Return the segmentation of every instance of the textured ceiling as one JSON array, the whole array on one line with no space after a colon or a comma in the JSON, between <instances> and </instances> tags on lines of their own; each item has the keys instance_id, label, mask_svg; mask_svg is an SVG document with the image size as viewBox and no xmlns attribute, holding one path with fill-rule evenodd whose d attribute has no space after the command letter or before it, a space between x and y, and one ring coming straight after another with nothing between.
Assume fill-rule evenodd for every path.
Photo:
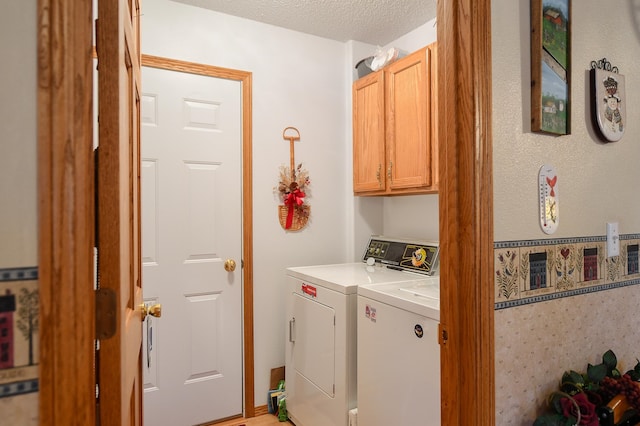
<instances>
[{"instance_id":1,"label":"textured ceiling","mask_svg":"<svg viewBox=\"0 0 640 426\"><path fill-rule=\"evenodd\" d=\"M436 17L436 0L173 0L177 2L210 9L219 12L319 36L344 42L352 40L383 46Z\"/></svg>"}]
</instances>

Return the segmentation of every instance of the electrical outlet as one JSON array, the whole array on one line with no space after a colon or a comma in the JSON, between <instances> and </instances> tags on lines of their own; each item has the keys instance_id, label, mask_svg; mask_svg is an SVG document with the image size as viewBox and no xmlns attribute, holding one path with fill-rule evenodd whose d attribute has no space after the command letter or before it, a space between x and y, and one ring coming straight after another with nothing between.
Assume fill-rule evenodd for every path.
<instances>
[{"instance_id":1,"label":"electrical outlet","mask_svg":"<svg viewBox=\"0 0 640 426\"><path fill-rule=\"evenodd\" d=\"M607 257L619 256L620 252L619 230L617 222L606 223L607 237Z\"/></svg>"}]
</instances>

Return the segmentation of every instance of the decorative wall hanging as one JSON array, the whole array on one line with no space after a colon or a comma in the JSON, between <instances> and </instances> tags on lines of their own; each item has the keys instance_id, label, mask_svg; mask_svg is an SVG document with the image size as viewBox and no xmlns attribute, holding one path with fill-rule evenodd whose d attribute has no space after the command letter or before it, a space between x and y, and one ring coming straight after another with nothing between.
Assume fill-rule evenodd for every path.
<instances>
[{"instance_id":1,"label":"decorative wall hanging","mask_svg":"<svg viewBox=\"0 0 640 426\"><path fill-rule=\"evenodd\" d=\"M597 125L594 124L602 139L606 142L614 142L620 140L624 134L626 122L625 81L624 76L618 73L618 68L614 66L605 58L598 61L592 61L590 74L591 80L592 106L592 114L594 121Z\"/></svg>"},{"instance_id":2,"label":"decorative wall hanging","mask_svg":"<svg viewBox=\"0 0 640 426\"><path fill-rule=\"evenodd\" d=\"M308 172L303 168L301 163L295 166L294 147L294 142L300 139L300 132L294 127L286 127L283 132L283 138L290 141L290 167L280 166L280 172L279 181L277 189L279 193L282 204L278 209L280 223L283 229L291 231L296 231L301 229L307 224L310 214L310 205L304 204L310 182Z\"/></svg>"},{"instance_id":3,"label":"decorative wall hanging","mask_svg":"<svg viewBox=\"0 0 640 426\"><path fill-rule=\"evenodd\" d=\"M559 135L570 134L570 4L570 0L531 0L531 128L533 132L540 132Z\"/></svg>"}]
</instances>

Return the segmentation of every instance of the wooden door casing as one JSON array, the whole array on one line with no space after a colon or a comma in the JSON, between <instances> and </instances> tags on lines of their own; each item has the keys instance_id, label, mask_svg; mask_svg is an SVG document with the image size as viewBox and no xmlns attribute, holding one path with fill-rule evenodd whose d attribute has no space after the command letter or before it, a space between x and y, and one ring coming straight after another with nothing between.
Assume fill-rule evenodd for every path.
<instances>
[{"instance_id":1,"label":"wooden door casing","mask_svg":"<svg viewBox=\"0 0 640 426\"><path fill-rule=\"evenodd\" d=\"M254 389L254 376L253 291L253 231L252 150L252 73L243 71L149 55L142 55L142 65L150 67L205 76L235 80L241 82L242 112L242 205L243 225L242 248L243 315L244 383L244 415L248 418L253 417L256 413Z\"/></svg>"},{"instance_id":2,"label":"wooden door casing","mask_svg":"<svg viewBox=\"0 0 640 426\"><path fill-rule=\"evenodd\" d=\"M447 342L441 345L442 425L495 426L494 320L493 253L493 211L491 109L491 0L465 0L445 1L439 0L438 8L438 126L440 180L439 205L441 305L441 320L442 332L447 334Z\"/></svg>"},{"instance_id":3,"label":"wooden door casing","mask_svg":"<svg viewBox=\"0 0 640 426\"><path fill-rule=\"evenodd\" d=\"M98 381L100 394L98 415L101 425L142 425L141 339L142 335L141 307L142 302L140 216L140 83L139 24L140 14L137 0L99 1L96 50L98 58L98 108L99 136L97 184L97 211L98 283L101 288L115 293L116 336L100 341L98 369Z\"/></svg>"},{"instance_id":4,"label":"wooden door casing","mask_svg":"<svg viewBox=\"0 0 640 426\"><path fill-rule=\"evenodd\" d=\"M39 418L42 425L82 425L95 424L95 383L94 360L95 310L93 282L94 212L94 174L92 140L93 134L92 95L93 88L92 45L92 2L69 0L38 0L38 112L38 238L40 314Z\"/></svg>"}]
</instances>

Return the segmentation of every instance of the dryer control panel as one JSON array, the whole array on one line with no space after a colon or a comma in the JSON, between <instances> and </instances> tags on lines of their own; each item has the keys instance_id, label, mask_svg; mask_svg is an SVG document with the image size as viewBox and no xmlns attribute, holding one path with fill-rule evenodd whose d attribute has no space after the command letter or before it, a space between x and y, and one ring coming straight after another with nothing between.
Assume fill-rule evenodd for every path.
<instances>
[{"instance_id":1,"label":"dryer control panel","mask_svg":"<svg viewBox=\"0 0 640 426\"><path fill-rule=\"evenodd\" d=\"M438 271L439 244L435 242L414 241L374 235L371 237L363 255L362 261L365 262L370 258L374 258L375 262L386 266L393 269L404 270L421 273L427 275L433 275Z\"/></svg>"}]
</instances>

